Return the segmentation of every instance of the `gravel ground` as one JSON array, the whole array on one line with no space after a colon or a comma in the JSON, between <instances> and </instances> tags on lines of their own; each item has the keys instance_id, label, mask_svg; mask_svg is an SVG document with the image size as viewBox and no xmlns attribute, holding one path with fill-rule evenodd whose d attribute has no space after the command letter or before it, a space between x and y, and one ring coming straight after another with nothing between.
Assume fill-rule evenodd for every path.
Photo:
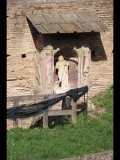
<instances>
[{"instance_id":1,"label":"gravel ground","mask_svg":"<svg viewBox=\"0 0 120 160\"><path fill-rule=\"evenodd\" d=\"M93 154L86 156L74 158L70 158L60 159L63 160L113 160L113 151L108 151L104 152Z\"/></svg>"}]
</instances>

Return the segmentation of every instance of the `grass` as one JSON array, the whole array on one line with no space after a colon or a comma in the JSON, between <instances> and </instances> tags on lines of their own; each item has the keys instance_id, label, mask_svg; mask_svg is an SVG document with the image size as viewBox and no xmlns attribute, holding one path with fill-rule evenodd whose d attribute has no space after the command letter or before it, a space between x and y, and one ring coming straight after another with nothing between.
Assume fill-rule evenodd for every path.
<instances>
[{"instance_id":1,"label":"grass","mask_svg":"<svg viewBox=\"0 0 120 160\"><path fill-rule=\"evenodd\" d=\"M82 113L78 115L77 124L75 125L71 123L60 126L58 126L52 129L44 129L40 128L26 129L19 128L13 129L7 131L7 160L59 160L63 158L75 157L104 151L111 150L113 149L113 86L111 86L106 92L97 94L98 95L94 96L92 100L95 105L100 107L104 107L106 112L101 115L99 114L98 113L96 118L90 117L88 112L88 116L86 120Z\"/></svg>"}]
</instances>

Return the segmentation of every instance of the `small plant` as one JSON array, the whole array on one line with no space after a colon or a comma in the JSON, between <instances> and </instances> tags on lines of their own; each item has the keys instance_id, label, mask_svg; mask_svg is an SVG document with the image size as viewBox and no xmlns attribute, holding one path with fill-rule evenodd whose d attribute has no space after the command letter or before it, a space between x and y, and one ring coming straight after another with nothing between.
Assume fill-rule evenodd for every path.
<instances>
[{"instance_id":1,"label":"small plant","mask_svg":"<svg viewBox=\"0 0 120 160\"><path fill-rule=\"evenodd\" d=\"M93 102L95 106L96 104L96 108L97 106L102 107L106 106L106 104L110 103L108 102L110 98L111 99L113 96L113 85L110 85L106 91L102 91L97 94L96 95L92 97L92 104Z\"/></svg>"}]
</instances>

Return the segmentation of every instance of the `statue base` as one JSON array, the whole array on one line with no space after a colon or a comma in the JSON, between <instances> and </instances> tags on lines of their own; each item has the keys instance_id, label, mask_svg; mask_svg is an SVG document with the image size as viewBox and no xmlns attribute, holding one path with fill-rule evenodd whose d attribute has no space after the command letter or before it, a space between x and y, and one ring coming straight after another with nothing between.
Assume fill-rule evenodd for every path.
<instances>
[{"instance_id":1,"label":"statue base","mask_svg":"<svg viewBox=\"0 0 120 160\"><path fill-rule=\"evenodd\" d=\"M56 85L54 87L54 93L57 94L64 93L71 89L69 85L67 86L62 86L60 87Z\"/></svg>"}]
</instances>

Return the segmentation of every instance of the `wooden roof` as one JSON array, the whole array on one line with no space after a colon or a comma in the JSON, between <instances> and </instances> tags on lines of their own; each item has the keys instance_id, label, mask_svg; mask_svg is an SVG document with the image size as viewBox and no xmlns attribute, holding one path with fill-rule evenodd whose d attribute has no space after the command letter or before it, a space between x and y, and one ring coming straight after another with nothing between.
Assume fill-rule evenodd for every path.
<instances>
[{"instance_id":1,"label":"wooden roof","mask_svg":"<svg viewBox=\"0 0 120 160\"><path fill-rule=\"evenodd\" d=\"M67 13L62 13L50 14L44 13L37 15L26 15L26 17L30 20L33 25L38 31L39 32L43 34L58 33L56 32L63 33L71 33L78 32L76 33L85 32L89 32L93 31L96 32L107 31L108 29L100 20L95 13L96 12L90 11L80 11L80 12L65 14Z\"/></svg>"}]
</instances>

